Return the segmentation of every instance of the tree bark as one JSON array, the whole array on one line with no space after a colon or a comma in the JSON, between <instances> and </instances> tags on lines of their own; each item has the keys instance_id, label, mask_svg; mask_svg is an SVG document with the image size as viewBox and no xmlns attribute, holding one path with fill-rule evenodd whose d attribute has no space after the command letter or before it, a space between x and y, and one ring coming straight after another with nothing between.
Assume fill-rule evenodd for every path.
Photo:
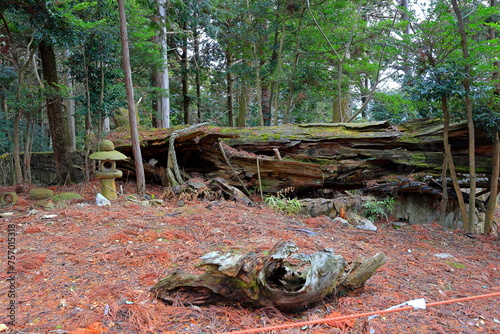
<instances>
[{"instance_id":1,"label":"tree bark","mask_svg":"<svg viewBox=\"0 0 500 334\"><path fill-rule=\"evenodd\" d=\"M465 90L465 100L466 104L469 144L469 160L470 182L470 194L473 200L469 200L468 227L467 225L466 228L469 232L474 233L476 229L474 225L476 212L475 208L476 182L475 155L474 130L473 111L471 96L471 66L469 62L469 51L467 43L467 36L463 19L457 0L451 0L453 8L457 18L459 31L461 39L462 51L465 62L465 69L466 75L463 81L463 85Z\"/></svg>"},{"instance_id":2,"label":"tree bark","mask_svg":"<svg viewBox=\"0 0 500 334\"><path fill-rule=\"evenodd\" d=\"M499 132L497 131L494 138L492 157L492 171L489 200L488 199L487 208L485 220L484 225L484 233L489 234L492 230L495 211L497 204L497 199L499 191L498 182L500 171L500 145Z\"/></svg>"},{"instance_id":3,"label":"tree bark","mask_svg":"<svg viewBox=\"0 0 500 334\"><path fill-rule=\"evenodd\" d=\"M494 215L497 204L498 190L498 180L500 172L500 144L499 131L496 131L493 141L492 166L492 173L489 198L487 206L484 229L484 233L491 233L493 225ZM500 84L499 79L500 61L494 59L493 64L493 70L491 78L494 85L496 85L496 89L493 95L494 98L500 98ZM490 32L489 40L496 40L496 31L495 27L490 27L489 34ZM490 0L490 8L496 8L496 0ZM491 105L495 106L497 113L500 108L493 100Z\"/></svg>"},{"instance_id":4,"label":"tree bark","mask_svg":"<svg viewBox=\"0 0 500 334\"><path fill-rule=\"evenodd\" d=\"M68 123L68 131L70 139L70 144L71 150L76 151L76 138L75 115L75 100L72 98L67 98L65 101L65 106L67 115ZM64 80L65 84L69 89L69 93L73 96L73 86L68 67L64 72ZM64 51L64 58L67 59L69 58L69 52L66 48Z\"/></svg>"},{"instance_id":5,"label":"tree bark","mask_svg":"<svg viewBox=\"0 0 500 334\"><path fill-rule=\"evenodd\" d=\"M137 115L135 105L131 71L129 51L127 26L124 2L124 0L118 0L120 20L120 27L122 48L124 72L125 72L125 80L127 95L127 101L129 112L130 129L132 142L133 154L135 162L137 189L140 196L145 196L146 185L145 184L145 179L141 149L139 139L137 119Z\"/></svg>"},{"instance_id":6,"label":"tree bark","mask_svg":"<svg viewBox=\"0 0 500 334\"><path fill-rule=\"evenodd\" d=\"M181 78L183 102L182 102L184 117L184 124L190 124L190 99L189 95L188 66L188 36L182 38L182 44L181 62L182 66L182 76ZM185 22L183 28L185 32L188 28L187 22Z\"/></svg>"},{"instance_id":7,"label":"tree bark","mask_svg":"<svg viewBox=\"0 0 500 334\"><path fill-rule=\"evenodd\" d=\"M227 95L227 99L228 121L228 126L233 128L234 124L234 107L233 98L234 100L233 83L234 79L233 78L231 66L232 66L232 56L230 52L226 50L226 70L227 72L226 77L227 85L226 89Z\"/></svg>"},{"instance_id":8,"label":"tree bark","mask_svg":"<svg viewBox=\"0 0 500 334\"><path fill-rule=\"evenodd\" d=\"M195 69L195 74L196 94L197 116L197 122L200 123L202 122L202 115L201 111L202 107L201 90L201 86L200 63L200 59L199 40L198 27L193 27L193 34L194 42L193 40L194 47Z\"/></svg>"},{"instance_id":9,"label":"tree bark","mask_svg":"<svg viewBox=\"0 0 500 334\"><path fill-rule=\"evenodd\" d=\"M446 168L449 168L453 186L458 200L461 214L462 221L464 226L468 226L468 217L464 199L461 191L457 177L456 171L451 150L451 146L449 142L449 131L450 121L447 98L446 95L443 95L441 101L442 99L442 109L444 118L443 133L443 143L445 151L444 165L447 167L443 167L443 174L442 181L445 186L446 182ZM443 205L446 205L448 198L448 191L443 191L444 198ZM447 188L443 185L443 189ZM442 212L445 212L444 208Z\"/></svg>"},{"instance_id":10,"label":"tree bark","mask_svg":"<svg viewBox=\"0 0 500 334\"><path fill-rule=\"evenodd\" d=\"M158 88L161 90L157 100L157 109L161 120L160 127L165 128L170 128L170 104L169 81L168 59L167 44L166 0L158 0L158 10L160 22L159 43L161 47L162 67L156 71Z\"/></svg>"},{"instance_id":11,"label":"tree bark","mask_svg":"<svg viewBox=\"0 0 500 334\"><path fill-rule=\"evenodd\" d=\"M236 122L236 126L239 127L245 127L246 123L246 119L248 111L249 101L249 90L248 86L244 84L241 88L239 98L239 107L238 114Z\"/></svg>"},{"instance_id":12,"label":"tree bark","mask_svg":"<svg viewBox=\"0 0 500 334\"><path fill-rule=\"evenodd\" d=\"M57 67L56 58L53 45L43 39L39 45L39 49L42 67L43 77L47 87L51 89L50 93L46 100L47 106L47 112L54 155L58 183L63 184L67 179L74 181L69 155L71 147L68 129L66 114L63 110L62 105L62 99L59 94Z\"/></svg>"}]
</instances>

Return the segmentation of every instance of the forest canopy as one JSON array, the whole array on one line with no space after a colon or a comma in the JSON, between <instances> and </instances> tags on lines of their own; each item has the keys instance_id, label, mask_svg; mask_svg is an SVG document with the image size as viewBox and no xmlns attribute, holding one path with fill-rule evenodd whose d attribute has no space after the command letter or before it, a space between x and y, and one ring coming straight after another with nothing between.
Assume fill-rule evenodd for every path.
<instances>
[{"instance_id":1,"label":"forest canopy","mask_svg":"<svg viewBox=\"0 0 500 334\"><path fill-rule=\"evenodd\" d=\"M427 116L442 116L442 97L446 96L452 117L465 118L463 79L470 76L475 119L493 134L499 128L498 73L500 50L497 37L499 8L495 1L462 1L458 4L463 14L470 56L466 60L462 53L458 23L450 1L429 1L422 3L404 1L366 1L268 0L264 1L176 0L126 0L134 87L141 125L146 127L205 122L215 125L234 126L275 125L287 123L336 122L389 119L394 123ZM121 57L117 3L113 0L79 1L70 0L41 2L30 0L3 2L0 6L0 69L1 100L0 117L0 152L13 152L15 128L19 133L20 151L27 145L35 151L51 150L52 143L46 109L51 105L47 98L55 93L69 124L69 138L73 149L86 148L89 132L98 137L111 128L124 124L125 91ZM43 62L40 44L46 44L53 50L58 78L53 84L42 74ZM168 100L168 124L162 123L161 98ZM160 74L167 72L167 86L160 84ZM465 72L466 62L471 66L471 74Z\"/></svg>"}]
</instances>

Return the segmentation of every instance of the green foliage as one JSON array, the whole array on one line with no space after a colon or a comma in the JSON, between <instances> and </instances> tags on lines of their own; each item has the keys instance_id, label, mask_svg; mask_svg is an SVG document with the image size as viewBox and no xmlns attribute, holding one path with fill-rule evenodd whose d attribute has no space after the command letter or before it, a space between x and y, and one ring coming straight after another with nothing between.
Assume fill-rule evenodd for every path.
<instances>
[{"instance_id":1,"label":"green foliage","mask_svg":"<svg viewBox=\"0 0 500 334\"><path fill-rule=\"evenodd\" d=\"M393 124L399 124L419 117L415 104L411 100L407 98L403 92L397 90L389 92L380 92L375 94L373 103L369 110L372 118L377 121L388 120Z\"/></svg>"},{"instance_id":2,"label":"green foliage","mask_svg":"<svg viewBox=\"0 0 500 334\"><path fill-rule=\"evenodd\" d=\"M285 197L282 193L279 193L275 196L272 195L265 198L265 202L269 207L278 212L283 213L289 215L295 215L301 212L302 207L300 201L296 199L290 199Z\"/></svg>"},{"instance_id":3,"label":"green foliage","mask_svg":"<svg viewBox=\"0 0 500 334\"><path fill-rule=\"evenodd\" d=\"M233 114L247 100L245 125L259 125L260 110L266 113L266 125L274 118L279 122L306 123L331 121L332 110L340 89L353 110L372 98L363 118L401 123L415 118L441 115L441 97L447 97L451 115L459 119L463 113L463 95L464 63L455 18L448 2L443 0L430 1L424 16L413 14L414 3L405 13L391 1L348 1L344 0L295 2L271 0L236 0L231 2L220 0L168 0L166 23L159 19L156 0L126 0L134 85L137 100L143 98L139 106L140 124L149 127L155 114L152 105L159 93L152 82L152 70L162 65L161 48L168 48L170 79L171 124L183 123L183 104L186 100L193 115L199 106L203 121L228 126L228 73L232 78ZM77 141L81 149L86 128L85 118L89 112L94 129L107 116L112 116L119 107L125 107L125 90L121 65L121 51L116 0L78 0L44 1L27 0L0 2L0 8L6 19L7 27L0 21L0 102L8 101L8 108L0 107L0 150L11 150L13 115L22 111L21 130L32 120L40 133L40 147L46 147L49 132L39 126L47 122L39 111L44 95L35 92L38 86L34 69L28 68L22 83L17 82L22 60L28 59L27 44L34 50L42 38L56 45L60 70L71 73L73 90L62 89L64 99L74 99L76 106ZM489 39L489 28L500 34L498 8L491 8L478 1L462 2L469 39L475 121L490 134L496 132L499 123L498 98L494 96L494 87L499 83L492 81L494 62L500 52L499 41ZM400 75L401 88L381 91L380 86L386 75ZM164 24L169 32L167 45L159 46L155 39ZM32 92L20 94L25 98L18 101L14 98L18 84L31 87ZM17 49L17 60L10 52ZM7 26L14 40L10 41ZM250 95L242 99L244 91Z\"/></svg>"},{"instance_id":4,"label":"green foliage","mask_svg":"<svg viewBox=\"0 0 500 334\"><path fill-rule=\"evenodd\" d=\"M362 214L366 217L371 220L379 219L383 218L387 219L389 214L394 208L394 197L387 197L386 199L378 201L370 201L362 204Z\"/></svg>"}]
</instances>

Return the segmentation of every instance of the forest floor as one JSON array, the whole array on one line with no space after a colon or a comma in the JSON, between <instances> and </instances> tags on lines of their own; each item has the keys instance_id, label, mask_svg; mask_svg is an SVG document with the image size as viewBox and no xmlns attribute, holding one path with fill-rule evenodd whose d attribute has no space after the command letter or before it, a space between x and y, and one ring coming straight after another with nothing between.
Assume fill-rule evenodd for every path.
<instances>
[{"instance_id":1,"label":"forest floor","mask_svg":"<svg viewBox=\"0 0 500 334\"><path fill-rule=\"evenodd\" d=\"M0 212L13 212L12 216L0 217L2 257L0 296L1 305L0 322L9 326L8 333L219 333L277 325L381 310L413 299L424 298L428 303L500 292L500 239L492 237L468 237L461 230L451 231L436 224L420 225L396 228L388 222L377 223L378 231L372 232L335 224L325 217L311 218L278 214L263 204L251 207L224 200L216 201L166 199L163 206L144 207L123 198L113 201L112 207L98 207L93 202L99 188L97 181L72 186L51 188L57 192L75 191L85 198L57 205L52 209L38 209L29 197L29 189L23 190L16 205L0 208ZM204 306L168 305L152 297L149 290L157 281L175 270L193 270L203 254L213 251L264 252L269 250L280 240L294 241L302 253L310 253L330 247L349 262L360 256L370 256L383 251L389 259L367 282L364 288L353 291L344 297L327 299L315 307L300 313L286 314L272 308L248 309L235 305L230 306L212 305ZM496 296L414 310L385 314L372 319L360 318L353 321L300 326L266 333L500 333L500 297ZM15 298L9 297L10 282L7 264L8 230L15 229ZM11 326L7 307L15 299L15 325ZM162 187L148 186L148 192L161 199L164 195ZM134 193L134 184L122 183L126 193ZM311 230L319 234L310 235L290 228ZM445 258L434 256L443 252L453 257Z\"/></svg>"}]
</instances>

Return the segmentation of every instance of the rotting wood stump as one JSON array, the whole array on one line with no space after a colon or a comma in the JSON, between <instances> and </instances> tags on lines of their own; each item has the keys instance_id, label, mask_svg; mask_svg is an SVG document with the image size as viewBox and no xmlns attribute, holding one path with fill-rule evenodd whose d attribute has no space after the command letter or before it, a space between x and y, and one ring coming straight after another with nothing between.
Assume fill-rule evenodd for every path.
<instances>
[{"instance_id":1,"label":"rotting wood stump","mask_svg":"<svg viewBox=\"0 0 500 334\"><path fill-rule=\"evenodd\" d=\"M296 245L291 242L280 242L266 255L258 255L252 252L245 254L223 254L219 252L211 252L201 257L202 265L206 270L203 274L193 274L182 271L176 271L161 280L151 288L151 292L158 298L170 303L198 305L232 301L248 307L260 307L273 306L284 312L294 312L303 310L315 305L328 296L343 296L347 291L359 288L386 262L386 256L382 253L378 253L372 257L357 259L349 265L340 255L335 255L332 249L328 249L309 255L299 253Z\"/></svg>"}]
</instances>

